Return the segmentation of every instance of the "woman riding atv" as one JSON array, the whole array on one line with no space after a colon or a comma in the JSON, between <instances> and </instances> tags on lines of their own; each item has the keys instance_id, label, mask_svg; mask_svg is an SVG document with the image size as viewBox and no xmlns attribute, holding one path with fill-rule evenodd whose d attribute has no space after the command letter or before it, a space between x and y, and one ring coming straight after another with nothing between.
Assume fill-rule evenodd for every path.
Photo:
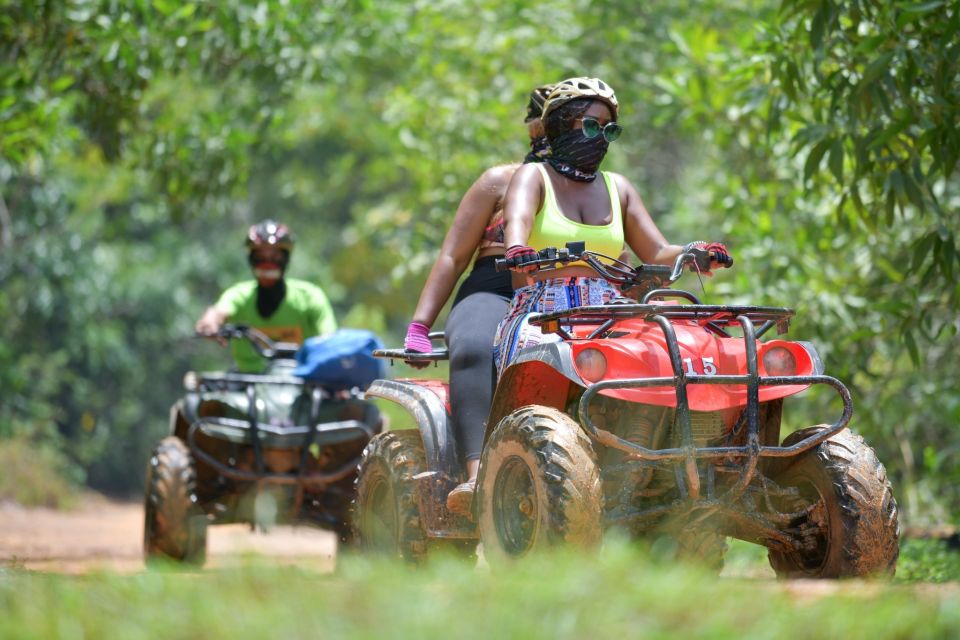
<instances>
[{"instance_id":1,"label":"woman riding atv","mask_svg":"<svg viewBox=\"0 0 960 640\"><path fill-rule=\"evenodd\" d=\"M457 281L475 254L472 271L457 292L445 328L450 360L450 397L454 431L470 478L476 478L486 418L493 394L494 373L491 349L496 328L508 307L513 291L509 272L497 273L493 262L504 255L503 232L503 203L510 179L522 165L515 163L490 167L476 180L463 197L421 294L404 342L406 351L424 353L432 351L429 330L447 301ZM549 151L540 118L543 104L553 85L536 87L530 94L525 121L530 139L530 151L524 160L526 164L542 162ZM413 366L427 366L424 362L407 361Z\"/></svg>"},{"instance_id":2,"label":"woman riding atv","mask_svg":"<svg viewBox=\"0 0 960 640\"><path fill-rule=\"evenodd\" d=\"M555 311L588 304L604 304L619 296L618 290L587 267L571 265L543 274L536 273L536 267L522 265L525 258L536 258L536 248L561 247L568 241L585 241L587 250L610 256L619 255L624 241L644 263L670 265L690 246L707 248L715 265L730 266L734 262L723 244L697 241L683 246L668 243L648 213L635 187L622 175L598 170L610 144L620 137L623 128L617 123L618 102L612 89L600 79L580 77L565 80L557 84L545 103L542 120L552 152L543 165L523 167L515 174L508 191L505 206L507 257L517 259L521 265L515 269L526 274L528 284L515 292L510 308L498 328L496 340L498 371L502 372L519 349L537 343L542 334L524 321L530 313Z\"/></svg>"},{"instance_id":3,"label":"woman riding atv","mask_svg":"<svg viewBox=\"0 0 960 640\"><path fill-rule=\"evenodd\" d=\"M528 285L516 290L508 310L498 327L494 344L498 372L502 372L521 348L538 343L543 337L539 329L525 322L530 313L555 311L577 306L607 303L619 296L618 290L587 267L572 265L539 275L534 266L522 264L525 259L536 259L536 248L563 247L568 241L584 241L588 250L610 256L620 256L625 242L644 263L670 265L691 245L708 249L714 265L729 266L734 262L723 244L695 241L685 247L668 243L650 216L634 186L622 175L598 170L610 144L620 136L623 128L617 123L618 103L612 88L597 78L577 77L556 84L545 101L541 118L551 151L542 164L524 165L514 173L504 204L506 257L520 260L516 270L525 273ZM467 513L477 481L473 472L465 482L452 491L447 504L451 511Z\"/></svg>"}]
</instances>

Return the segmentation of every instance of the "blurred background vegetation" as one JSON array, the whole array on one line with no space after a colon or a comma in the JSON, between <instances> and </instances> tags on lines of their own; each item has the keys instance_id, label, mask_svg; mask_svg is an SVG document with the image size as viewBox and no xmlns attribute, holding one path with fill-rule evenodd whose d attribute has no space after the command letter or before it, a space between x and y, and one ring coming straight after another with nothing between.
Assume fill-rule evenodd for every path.
<instances>
[{"instance_id":1,"label":"blurred background vegetation","mask_svg":"<svg viewBox=\"0 0 960 640\"><path fill-rule=\"evenodd\" d=\"M559 0L549 3L514 0L348 1L0 0L0 446L11 460L32 459L76 483L119 495L139 492L148 448L167 429L167 412L186 369L227 365L227 352L191 339L193 321L225 286L248 275L241 239L247 224L267 216L283 219L299 234L291 273L318 282L331 294L342 325L373 328L389 342L398 342L459 197L487 165L520 160L525 152L524 105L532 86L574 75L600 76L617 89L625 130L604 166L630 177L669 240L725 240L737 258L736 268L705 282L705 300L791 306L799 312L789 335L816 343L830 373L852 387L855 423L887 464L908 523L960 521L960 411L958 235L960 127L960 13L956 3L810 0ZM829 398L813 395L793 402L791 426L832 421L837 413ZM0 483L5 497L28 479Z\"/></svg>"}]
</instances>

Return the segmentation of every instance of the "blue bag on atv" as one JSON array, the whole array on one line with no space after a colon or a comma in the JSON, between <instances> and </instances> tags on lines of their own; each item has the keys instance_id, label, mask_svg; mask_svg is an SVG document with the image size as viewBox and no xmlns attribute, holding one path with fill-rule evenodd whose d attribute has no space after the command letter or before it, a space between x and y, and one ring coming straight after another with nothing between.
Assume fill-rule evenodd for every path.
<instances>
[{"instance_id":1,"label":"blue bag on atv","mask_svg":"<svg viewBox=\"0 0 960 640\"><path fill-rule=\"evenodd\" d=\"M385 373L383 361L372 356L373 350L383 348L381 341L371 331L356 329L341 329L331 334L307 339L295 356L298 363L292 374L328 388L337 389L349 389L355 387L366 389L375 379L385 377Z\"/></svg>"}]
</instances>

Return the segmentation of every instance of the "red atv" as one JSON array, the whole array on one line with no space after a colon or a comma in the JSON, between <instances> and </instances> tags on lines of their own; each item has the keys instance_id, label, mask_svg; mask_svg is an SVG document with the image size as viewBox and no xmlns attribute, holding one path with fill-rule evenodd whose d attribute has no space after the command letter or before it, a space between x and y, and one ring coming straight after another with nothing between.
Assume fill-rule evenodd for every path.
<instances>
[{"instance_id":1,"label":"red atv","mask_svg":"<svg viewBox=\"0 0 960 640\"><path fill-rule=\"evenodd\" d=\"M452 435L446 383L440 380L378 380L366 394L397 402L409 411L415 429L382 433L368 443L359 472L354 524L362 545L420 561L431 546L444 545L470 553L479 537L488 561L495 564L557 543L596 545L606 529L617 529L639 539L672 541L679 555L699 559L718 571L722 565L728 536L764 545L777 576L840 577L893 574L898 556L898 510L884 467L863 439L846 428L853 411L849 393L841 382L823 374L822 363L811 343L760 339L772 328L783 334L794 312L785 308L702 304L691 292L663 288L679 278L686 263L708 269L709 257L699 249L680 256L675 266L608 264L576 242L564 248L541 250L538 263L543 270L581 260L640 302L583 307L536 316L531 322L560 339L524 349L499 379L489 417L471 519L447 512L444 497L464 477ZM779 441L784 399L815 385L827 385L839 394L844 408L838 420L793 432ZM417 357L399 350L383 350L383 357L407 359ZM436 360L446 356L437 352L419 357Z\"/></svg>"}]
</instances>

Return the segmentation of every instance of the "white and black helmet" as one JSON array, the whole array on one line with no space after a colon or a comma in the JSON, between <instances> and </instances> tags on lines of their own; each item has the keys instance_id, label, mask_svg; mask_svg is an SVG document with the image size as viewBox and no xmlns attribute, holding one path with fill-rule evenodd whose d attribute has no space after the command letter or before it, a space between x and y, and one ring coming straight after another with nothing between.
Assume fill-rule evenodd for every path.
<instances>
[{"instance_id":1,"label":"white and black helmet","mask_svg":"<svg viewBox=\"0 0 960 640\"><path fill-rule=\"evenodd\" d=\"M270 218L251 226L248 230L245 241L248 251L252 251L257 248L270 246L291 252L294 245L294 238L287 225L275 221Z\"/></svg>"}]
</instances>

